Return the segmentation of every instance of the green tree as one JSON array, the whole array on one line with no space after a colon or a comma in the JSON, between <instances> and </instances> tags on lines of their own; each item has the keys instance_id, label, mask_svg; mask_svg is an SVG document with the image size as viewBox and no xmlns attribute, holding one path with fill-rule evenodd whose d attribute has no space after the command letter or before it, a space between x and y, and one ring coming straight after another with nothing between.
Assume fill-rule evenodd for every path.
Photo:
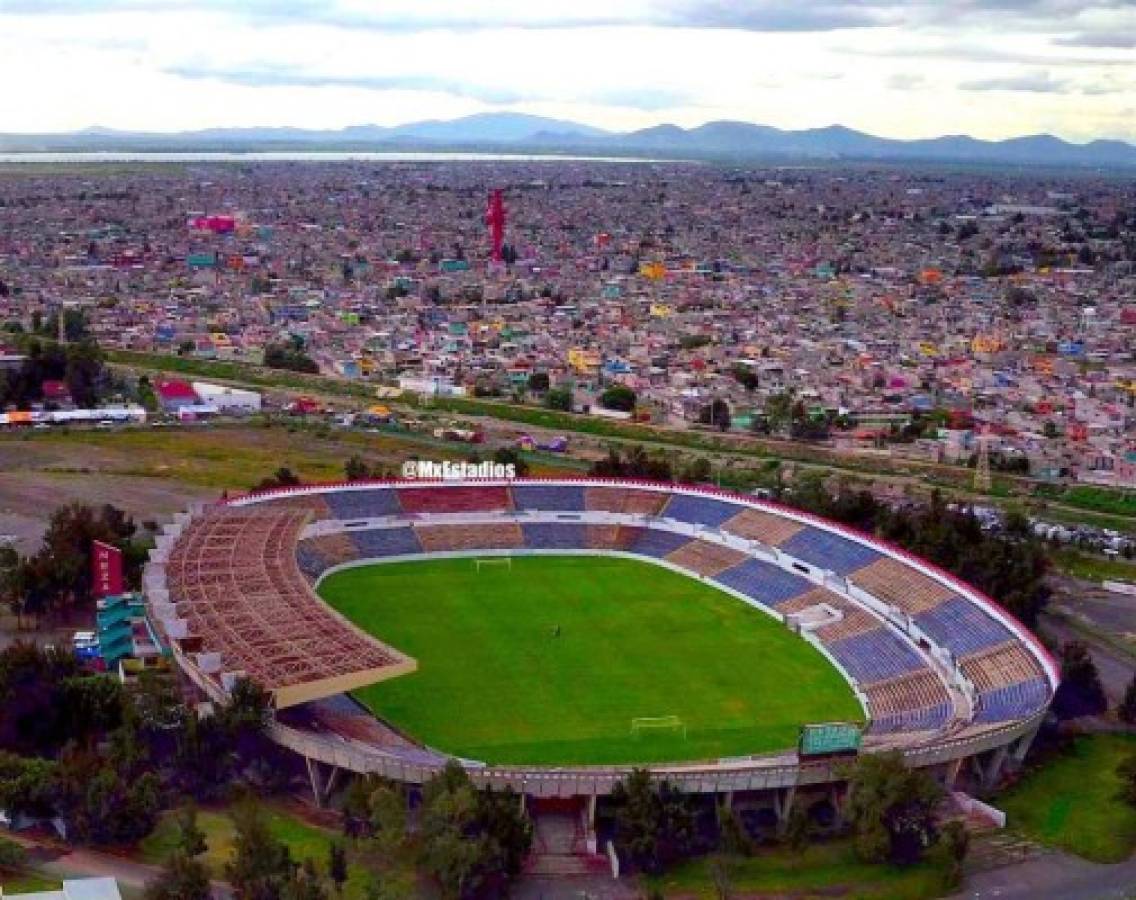
<instances>
[{"instance_id":1,"label":"green tree","mask_svg":"<svg viewBox=\"0 0 1136 900\"><path fill-rule=\"evenodd\" d=\"M322 878L317 870L313 860L307 859L299 866L285 883L281 895L281 900L326 900L328 895Z\"/></svg>"},{"instance_id":2,"label":"green tree","mask_svg":"<svg viewBox=\"0 0 1136 900\"><path fill-rule=\"evenodd\" d=\"M568 387L549 389L545 395L545 405L550 409L567 412L572 411L573 398L571 390Z\"/></svg>"},{"instance_id":3,"label":"green tree","mask_svg":"<svg viewBox=\"0 0 1136 900\"><path fill-rule=\"evenodd\" d=\"M648 770L636 769L615 785L611 797L616 808L615 841L617 850L637 868L650 873L657 873L673 862L689 855L694 845L694 813L690 800L666 780L654 780Z\"/></svg>"},{"instance_id":4,"label":"green tree","mask_svg":"<svg viewBox=\"0 0 1136 900\"><path fill-rule=\"evenodd\" d=\"M1080 641L1070 641L1063 645L1061 653L1061 682L1055 694L1052 706L1057 716L1064 719L1104 713L1107 708L1107 699L1100 681L1096 666L1087 645Z\"/></svg>"},{"instance_id":5,"label":"green tree","mask_svg":"<svg viewBox=\"0 0 1136 900\"><path fill-rule=\"evenodd\" d=\"M212 896L209 872L204 863L198 858L208 850L203 832L197 827L196 808L192 805L187 805L178 816L179 831L174 850L166 860L159 875L146 886L145 900L207 900Z\"/></svg>"},{"instance_id":6,"label":"green tree","mask_svg":"<svg viewBox=\"0 0 1136 900\"><path fill-rule=\"evenodd\" d=\"M464 770L452 760L442 772L423 785L420 819L421 864L434 877L448 896L460 897L477 889L480 881L479 865L484 851L474 832L477 813L477 795Z\"/></svg>"},{"instance_id":7,"label":"green tree","mask_svg":"<svg viewBox=\"0 0 1136 900\"><path fill-rule=\"evenodd\" d=\"M239 900L280 900L293 877L296 867L287 846L271 835L261 809L253 799L247 798L238 804L234 812L235 834L233 856L225 868L226 876Z\"/></svg>"},{"instance_id":8,"label":"green tree","mask_svg":"<svg viewBox=\"0 0 1136 900\"><path fill-rule=\"evenodd\" d=\"M926 771L907 768L899 751L861 756L850 771L848 813L853 829L857 854L867 862L880 862L886 860L899 864L910 864L920 861L925 850L936 842L938 835L933 811L943 795L942 789Z\"/></svg>"},{"instance_id":9,"label":"green tree","mask_svg":"<svg viewBox=\"0 0 1136 900\"><path fill-rule=\"evenodd\" d=\"M969 835L964 824L957 820L952 820L943 827L940 839L943 854L947 862L947 869L945 875L945 886L949 889L957 888L962 883L963 865L968 854L970 845Z\"/></svg>"},{"instance_id":10,"label":"green tree","mask_svg":"<svg viewBox=\"0 0 1136 900\"><path fill-rule=\"evenodd\" d=\"M733 856L747 856L751 854L753 849L753 843L737 811L727 804L717 806L717 817L719 830L718 845L720 851L725 854Z\"/></svg>"},{"instance_id":11,"label":"green tree","mask_svg":"<svg viewBox=\"0 0 1136 900\"><path fill-rule=\"evenodd\" d=\"M635 391L625 385L615 383L602 392L600 399L601 405L608 409L629 412L635 408L637 398Z\"/></svg>"},{"instance_id":12,"label":"green tree","mask_svg":"<svg viewBox=\"0 0 1136 900\"><path fill-rule=\"evenodd\" d=\"M420 820L421 863L449 896L462 897L484 889L496 896L505 894L509 882L519 874L521 866L531 847L532 835L531 824L521 811L516 795L510 789L500 793L476 791L461 765L451 761L444 770L423 786Z\"/></svg>"},{"instance_id":13,"label":"green tree","mask_svg":"<svg viewBox=\"0 0 1136 900\"><path fill-rule=\"evenodd\" d=\"M528 378L527 386L529 391L536 393L543 393L549 390L550 386L550 375L546 372L533 372Z\"/></svg>"},{"instance_id":14,"label":"green tree","mask_svg":"<svg viewBox=\"0 0 1136 900\"><path fill-rule=\"evenodd\" d=\"M1123 721L1129 724L1136 724L1136 674L1134 674L1126 689L1123 699L1117 708L1117 715Z\"/></svg>"},{"instance_id":15,"label":"green tree","mask_svg":"<svg viewBox=\"0 0 1136 900\"><path fill-rule=\"evenodd\" d=\"M335 887L337 893L342 893L342 889L348 878L348 867L346 851L344 845L338 841L331 841L328 846L328 875Z\"/></svg>"},{"instance_id":16,"label":"green tree","mask_svg":"<svg viewBox=\"0 0 1136 900\"><path fill-rule=\"evenodd\" d=\"M365 480L371 476L370 469L366 462L359 455L355 454L350 457L346 462L344 466L345 479L350 482Z\"/></svg>"},{"instance_id":17,"label":"green tree","mask_svg":"<svg viewBox=\"0 0 1136 900\"><path fill-rule=\"evenodd\" d=\"M497 448L494 452L492 457L494 462L504 465L514 465L516 477L523 477L529 473L529 465L516 448L503 446Z\"/></svg>"},{"instance_id":18,"label":"green tree","mask_svg":"<svg viewBox=\"0 0 1136 900\"><path fill-rule=\"evenodd\" d=\"M186 855L179 850L171 854L163 865L161 871L155 879L146 885L144 894L145 900L209 900L212 895L208 869L200 860Z\"/></svg>"},{"instance_id":19,"label":"green tree","mask_svg":"<svg viewBox=\"0 0 1136 900\"><path fill-rule=\"evenodd\" d=\"M811 834L811 825L806 811L800 802L794 800L787 813L787 817L781 838L787 847L795 854L801 853L808 844Z\"/></svg>"}]
</instances>

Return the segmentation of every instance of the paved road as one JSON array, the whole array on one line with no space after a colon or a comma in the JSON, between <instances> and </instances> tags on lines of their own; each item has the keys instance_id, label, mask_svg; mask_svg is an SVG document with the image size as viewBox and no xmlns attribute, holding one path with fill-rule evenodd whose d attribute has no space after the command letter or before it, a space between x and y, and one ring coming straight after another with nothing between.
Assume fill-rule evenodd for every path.
<instances>
[{"instance_id":1,"label":"paved road","mask_svg":"<svg viewBox=\"0 0 1136 900\"><path fill-rule=\"evenodd\" d=\"M1115 865L1094 864L1067 854L1055 852L1022 863L971 875L967 880L966 889L948 900L1065 900L1131 900L1136 897L1136 857Z\"/></svg>"},{"instance_id":2,"label":"paved road","mask_svg":"<svg viewBox=\"0 0 1136 900\"><path fill-rule=\"evenodd\" d=\"M85 848L73 848L53 842L48 843L20 834L9 834L9 838L28 849L30 867L47 876L62 879L90 877L114 877L126 896L140 896L146 884L155 878L159 870L156 866L141 863L112 854ZM231 897L231 892L225 884L214 883L213 895L216 900L226 900Z\"/></svg>"}]
</instances>

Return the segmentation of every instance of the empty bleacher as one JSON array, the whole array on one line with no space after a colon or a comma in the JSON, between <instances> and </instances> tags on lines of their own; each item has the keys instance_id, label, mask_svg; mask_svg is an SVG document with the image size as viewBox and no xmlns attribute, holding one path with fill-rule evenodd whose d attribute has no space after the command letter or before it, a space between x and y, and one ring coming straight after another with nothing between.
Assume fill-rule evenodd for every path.
<instances>
[{"instance_id":1,"label":"empty bleacher","mask_svg":"<svg viewBox=\"0 0 1136 900\"><path fill-rule=\"evenodd\" d=\"M888 557L882 557L850 575L850 581L873 596L912 615L916 615L932 608L955 596L955 592L945 585L902 562Z\"/></svg>"},{"instance_id":2,"label":"empty bleacher","mask_svg":"<svg viewBox=\"0 0 1136 900\"><path fill-rule=\"evenodd\" d=\"M742 562L747 558L744 553L721 545L699 540L692 540L665 556L669 562L701 575L711 577Z\"/></svg>"},{"instance_id":3,"label":"empty bleacher","mask_svg":"<svg viewBox=\"0 0 1136 900\"><path fill-rule=\"evenodd\" d=\"M941 728L950 720L953 710L951 698L939 678L929 668L868 685L863 688L872 718L870 729L872 733L892 733L900 731L923 731Z\"/></svg>"},{"instance_id":4,"label":"empty bleacher","mask_svg":"<svg viewBox=\"0 0 1136 900\"><path fill-rule=\"evenodd\" d=\"M322 495L330 512L330 518L349 520L384 517L399 514L401 510L394 489L345 489L328 492Z\"/></svg>"},{"instance_id":5,"label":"empty bleacher","mask_svg":"<svg viewBox=\"0 0 1136 900\"><path fill-rule=\"evenodd\" d=\"M525 549L542 550L553 550L557 549L578 550L587 548L587 535L585 525L577 523L526 523L521 526Z\"/></svg>"},{"instance_id":6,"label":"empty bleacher","mask_svg":"<svg viewBox=\"0 0 1136 900\"><path fill-rule=\"evenodd\" d=\"M661 515L684 523L695 523L715 528L736 515L740 506L708 497L677 493L671 496Z\"/></svg>"},{"instance_id":7,"label":"empty bleacher","mask_svg":"<svg viewBox=\"0 0 1136 900\"><path fill-rule=\"evenodd\" d=\"M770 546L778 546L805 528L804 524L788 518L759 510L746 508L722 524L722 530L749 540L755 540Z\"/></svg>"},{"instance_id":8,"label":"empty bleacher","mask_svg":"<svg viewBox=\"0 0 1136 900\"><path fill-rule=\"evenodd\" d=\"M585 492L586 508L592 510L635 515L658 516L670 497L670 493L640 489L609 487L588 487Z\"/></svg>"},{"instance_id":9,"label":"empty bleacher","mask_svg":"<svg viewBox=\"0 0 1136 900\"><path fill-rule=\"evenodd\" d=\"M519 525L508 523L489 524L457 525L415 525L414 530L425 552L502 549L520 548L525 541Z\"/></svg>"},{"instance_id":10,"label":"empty bleacher","mask_svg":"<svg viewBox=\"0 0 1136 900\"><path fill-rule=\"evenodd\" d=\"M1032 679L981 693L973 721L980 723L990 723L1025 718L1042 708L1049 700L1049 684L1043 677L1037 677Z\"/></svg>"},{"instance_id":11,"label":"empty bleacher","mask_svg":"<svg viewBox=\"0 0 1136 900\"><path fill-rule=\"evenodd\" d=\"M585 511L585 487L577 485L550 485L528 484L513 486L512 493L515 507L519 510L556 511Z\"/></svg>"},{"instance_id":12,"label":"empty bleacher","mask_svg":"<svg viewBox=\"0 0 1136 900\"><path fill-rule=\"evenodd\" d=\"M300 564L301 571L313 577L330 567L355 559L358 554L355 545L346 534L338 533L314 537L301 541L297 545L297 560ZM324 563L318 572L310 572L303 562L308 559L309 565L316 557ZM304 550L304 556L300 556L300 550Z\"/></svg>"},{"instance_id":13,"label":"empty bleacher","mask_svg":"<svg viewBox=\"0 0 1136 900\"><path fill-rule=\"evenodd\" d=\"M862 684L893 678L927 667L925 661L907 644L886 628L881 627L826 644L828 650L854 679Z\"/></svg>"},{"instance_id":14,"label":"empty bleacher","mask_svg":"<svg viewBox=\"0 0 1136 900\"><path fill-rule=\"evenodd\" d=\"M803 578L788 572L771 563L755 559L749 559L718 574L715 580L766 606L776 608L783 602L807 592L813 587L812 583Z\"/></svg>"},{"instance_id":15,"label":"empty bleacher","mask_svg":"<svg viewBox=\"0 0 1136 900\"><path fill-rule=\"evenodd\" d=\"M960 597L951 597L942 603L917 615L914 619L916 625L921 629L936 643L949 649L957 656L967 655L1004 642L1012 637L1010 630L974 604Z\"/></svg>"},{"instance_id":16,"label":"empty bleacher","mask_svg":"<svg viewBox=\"0 0 1136 900\"><path fill-rule=\"evenodd\" d=\"M324 556L315 549L311 547L309 542L302 541L297 544L296 552L297 562L301 572L308 578L314 581L331 565Z\"/></svg>"},{"instance_id":17,"label":"empty bleacher","mask_svg":"<svg viewBox=\"0 0 1136 900\"><path fill-rule=\"evenodd\" d=\"M630 548L631 552L659 558L664 558L692 539L686 536L666 531L654 529L642 529L638 536Z\"/></svg>"},{"instance_id":18,"label":"empty bleacher","mask_svg":"<svg viewBox=\"0 0 1136 900\"><path fill-rule=\"evenodd\" d=\"M349 536L356 548L357 558L364 559L423 553L423 549L411 527L396 527L394 528L370 529L349 532Z\"/></svg>"},{"instance_id":19,"label":"empty bleacher","mask_svg":"<svg viewBox=\"0 0 1136 900\"><path fill-rule=\"evenodd\" d=\"M1037 662L1018 641L1012 640L1005 643L962 658L960 665L967 678L981 691L989 691L999 689L1015 683L1027 681L1043 674Z\"/></svg>"},{"instance_id":20,"label":"empty bleacher","mask_svg":"<svg viewBox=\"0 0 1136 900\"><path fill-rule=\"evenodd\" d=\"M840 575L845 575L871 563L882 557L878 551L852 540L816 527L810 526L798 532L783 542L780 548L786 553L821 569L830 570Z\"/></svg>"},{"instance_id":21,"label":"empty bleacher","mask_svg":"<svg viewBox=\"0 0 1136 900\"><path fill-rule=\"evenodd\" d=\"M398 498L402 508L407 514L451 513L484 511L505 511L512 506L508 487L496 485L462 485L413 488L399 488Z\"/></svg>"},{"instance_id":22,"label":"empty bleacher","mask_svg":"<svg viewBox=\"0 0 1136 900\"><path fill-rule=\"evenodd\" d=\"M618 525L604 525L590 524L586 526L586 546L591 549L627 551L639 536L641 529L634 527Z\"/></svg>"},{"instance_id":23,"label":"empty bleacher","mask_svg":"<svg viewBox=\"0 0 1136 900\"><path fill-rule=\"evenodd\" d=\"M299 510L309 510L312 514L312 521L334 518L323 495L318 493L285 495L272 499L273 508L285 508Z\"/></svg>"}]
</instances>

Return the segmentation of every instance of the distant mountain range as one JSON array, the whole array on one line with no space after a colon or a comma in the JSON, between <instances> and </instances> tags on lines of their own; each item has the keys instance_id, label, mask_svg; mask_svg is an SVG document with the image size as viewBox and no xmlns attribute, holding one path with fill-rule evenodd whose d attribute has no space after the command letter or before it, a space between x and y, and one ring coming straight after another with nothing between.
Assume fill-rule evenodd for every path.
<instances>
[{"instance_id":1,"label":"distant mountain range","mask_svg":"<svg viewBox=\"0 0 1136 900\"><path fill-rule=\"evenodd\" d=\"M1073 166L1109 168L1136 167L1136 146L1117 140L1100 140L1077 145L1044 133L988 142L960 134L913 141L882 138L837 125L794 131L736 121L718 121L687 129L667 124L630 132L612 132L573 122L515 113L485 113L447 121L429 120L397 126L359 125L336 130L311 130L282 127L219 128L169 134L119 131L96 127L66 134L0 135L0 152L54 151L363 150L470 150L633 156L732 161L889 161L989 165Z\"/></svg>"}]
</instances>

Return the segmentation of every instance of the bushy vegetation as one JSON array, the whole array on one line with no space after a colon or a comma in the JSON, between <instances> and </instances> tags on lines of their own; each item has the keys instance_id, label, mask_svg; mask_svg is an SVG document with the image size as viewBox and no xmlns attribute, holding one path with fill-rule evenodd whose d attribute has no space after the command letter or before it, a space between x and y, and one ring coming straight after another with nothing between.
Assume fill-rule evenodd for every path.
<instances>
[{"instance_id":1,"label":"bushy vegetation","mask_svg":"<svg viewBox=\"0 0 1136 900\"><path fill-rule=\"evenodd\" d=\"M274 770L279 751L263 737L268 698L249 682L239 682L232 692L232 702L204 718L183 704L176 685L154 672L145 672L136 687L127 689L115 677L83 671L69 654L43 650L18 642L0 652L0 806L13 816L60 816L72 841L105 845L132 844L150 832L162 808L175 797L216 798L239 780L252 777L263 783L262 772Z\"/></svg>"}]
</instances>

